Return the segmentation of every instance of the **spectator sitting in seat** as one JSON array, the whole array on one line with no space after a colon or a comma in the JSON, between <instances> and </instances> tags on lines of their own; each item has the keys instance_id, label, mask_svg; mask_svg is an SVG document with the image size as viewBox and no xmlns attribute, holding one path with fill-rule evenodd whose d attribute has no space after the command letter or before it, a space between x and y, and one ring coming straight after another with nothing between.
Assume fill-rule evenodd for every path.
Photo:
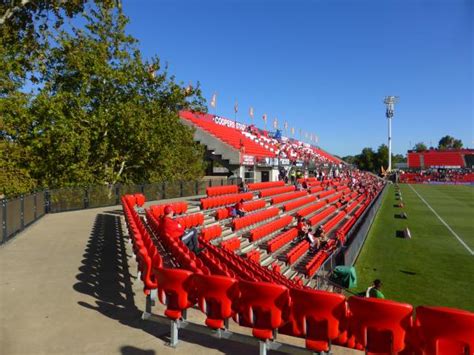
<instances>
[{"instance_id":1,"label":"spectator sitting in seat","mask_svg":"<svg viewBox=\"0 0 474 355\"><path fill-rule=\"evenodd\" d=\"M375 280L374 280L372 285L368 288L365 295L366 297L379 298L383 299L385 298L382 292L380 291L382 284L381 280L377 279Z\"/></svg>"},{"instance_id":2,"label":"spectator sitting in seat","mask_svg":"<svg viewBox=\"0 0 474 355\"><path fill-rule=\"evenodd\" d=\"M182 241L188 248L190 250L196 254L199 254L203 249L199 248L198 237L198 232L194 227L186 231L174 218L173 220L174 213L174 209L170 206L166 206L164 210L164 215L161 219L160 226L160 233L168 236L173 239L181 239Z\"/></svg>"},{"instance_id":3,"label":"spectator sitting in seat","mask_svg":"<svg viewBox=\"0 0 474 355\"><path fill-rule=\"evenodd\" d=\"M306 190L307 188L308 190L308 185L306 181L307 180L303 181L302 186L302 188Z\"/></svg>"},{"instance_id":4,"label":"spectator sitting in seat","mask_svg":"<svg viewBox=\"0 0 474 355\"><path fill-rule=\"evenodd\" d=\"M295 191L302 191L303 189L303 185L299 182L295 182Z\"/></svg>"},{"instance_id":5,"label":"spectator sitting in seat","mask_svg":"<svg viewBox=\"0 0 474 355\"><path fill-rule=\"evenodd\" d=\"M316 237L315 247L318 249L325 245L328 241L330 239L328 239L324 230L324 228L321 224L316 230L315 234L316 236Z\"/></svg>"},{"instance_id":6,"label":"spectator sitting in seat","mask_svg":"<svg viewBox=\"0 0 474 355\"><path fill-rule=\"evenodd\" d=\"M315 242L315 240L314 236L311 232L311 227L308 220L299 216L298 217L298 221L297 226L299 237L302 239L307 238L311 244L311 246L313 246Z\"/></svg>"},{"instance_id":7,"label":"spectator sitting in seat","mask_svg":"<svg viewBox=\"0 0 474 355\"><path fill-rule=\"evenodd\" d=\"M243 217L245 215L246 211L243 205L244 201L242 198L234 207L236 215L240 216L238 217Z\"/></svg>"},{"instance_id":8,"label":"spectator sitting in seat","mask_svg":"<svg viewBox=\"0 0 474 355\"><path fill-rule=\"evenodd\" d=\"M242 181L239 186L239 192L244 193L248 192L249 191L248 186L245 181Z\"/></svg>"}]
</instances>

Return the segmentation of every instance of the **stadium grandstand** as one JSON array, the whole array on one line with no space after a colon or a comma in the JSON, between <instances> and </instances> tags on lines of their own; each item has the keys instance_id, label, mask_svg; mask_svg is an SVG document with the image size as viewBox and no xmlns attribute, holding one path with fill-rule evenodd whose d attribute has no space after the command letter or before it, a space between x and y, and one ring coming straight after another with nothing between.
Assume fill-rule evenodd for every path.
<instances>
[{"instance_id":1,"label":"stadium grandstand","mask_svg":"<svg viewBox=\"0 0 474 355\"><path fill-rule=\"evenodd\" d=\"M429 150L419 152L410 150L407 153L408 168L413 169L445 168L446 169L456 169L467 168L472 169L474 166L474 149L449 149L445 150L431 149Z\"/></svg>"},{"instance_id":2,"label":"stadium grandstand","mask_svg":"<svg viewBox=\"0 0 474 355\"><path fill-rule=\"evenodd\" d=\"M445 135L434 150L419 142L404 156L409 141L440 134L429 126L448 125L447 113L465 117L465 80L469 69L461 65L468 56L464 50L465 5L436 6L410 1L389 3L372 1L334 7L316 1L257 5L252 2L171 2L99 1L95 0L61 1L11 0L0 6L1 90L0 111L0 355L63 354L175 355L194 354L474 355L474 169L474 149L464 148L466 122L444 128ZM406 100L398 118L398 96L372 97L392 87ZM374 99L386 115L374 120ZM169 57L180 71L176 77L166 63ZM237 95L242 107L249 108L248 118L239 113ZM126 11L139 18L131 26ZM264 121L254 120L254 104ZM266 111L275 120L268 130ZM389 138L380 145L387 124ZM133 36L140 33L148 47ZM416 125L410 120L424 115Z\"/></svg>"},{"instance_id":3,"label":"stadium grandstand","mask_svg":"<svg viewBox=\"0 0 474 355\"><path fill-rule=\"evenodd\" d=\"M281 173L289 175L291 168L303 170L312 170L317 166L324 164L343 164L343 162L320 148L298 140L282 136L280 131L272 132L260 129L253 125L248 125L216 115L198 113L187 111L180 111L181 122L195 128L194 139L206 147L206 155L211 163L216 162L225 168L227 173L248 181L260 181L264 182L277 180ZM214 174L211 164L209 174Z\"/></svg>"}]
</instances>

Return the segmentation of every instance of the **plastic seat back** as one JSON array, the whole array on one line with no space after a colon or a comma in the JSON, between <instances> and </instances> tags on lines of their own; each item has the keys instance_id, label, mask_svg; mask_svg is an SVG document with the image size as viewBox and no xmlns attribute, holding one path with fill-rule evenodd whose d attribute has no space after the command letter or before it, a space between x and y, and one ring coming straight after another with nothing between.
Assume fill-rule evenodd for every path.
<instances>
[{"instance_id":1,"label":"plastic seat back","mask_svg":"<svg viewBox=\"0 0 474 355\"><path fill-rule=\"evenodd\" d=\"M364 346L368 352L389 354L402 351L406 347L405 343L407 332L411 332L413 307L410 305L387 300L372 298L366 298L353 296L349 298L348 303L351 314L350 319L350 328L355 337L356 341Z\"/></svg>"},{"instance_id":2,"label":"plastic seat back","mask_svg":"<svg viewBox=\"0 0 474 355\"><path fill-rule=\"evenodd\" d=\"M329 343L337 339L344 343L347 338L347 311L346 300L344 296L340 294L322 291L305 289L290 289L291 304L290 311L290 322L284 328L280 329L281 332L289 335L302 336L306 338L306 347L314 351L329 351Z\"/></svg>"},{"instance_id":3,"label":"plastic seat back","mask_svg":"<svg viewBox=\"0 0 474 355\"><path fill-rule=\"evenodd\" d=\"M443 307L434 307L420 306L416 308L416 332L419 344L424 353L437 355L464 354L474 354L474 313L467 311Z\"/></svg>"},{"instance_id":4,"label":"plastic seat back","mask_svg":"<svg viewBox=\"0 0 474 355\"><path fill-rule=\"evenodd\" d=\"M213 275L211 276L195 274L192 279L193 291L197 298L198 304L201 311L205 313L207 317L205 322L208 327L215 329L219 329L224 327L224 320L230 318L232 315L232 303L236 296L237 286L237 280L229 277Z\"/></svg>"},{"instance_id":5,"label":"plastic seat back","mask_svg":"<svg viewBox=\"0 0 474 355\"><path fill-rule=\"evenodd\" d=\"M182 315L182 311L192 306L195 302L189 293L191 289L191 278L193 274L191 271L180 269L157 268L153 268L153 272L155 275L158 286L158 295L161 303L167 306L165 313L166 316L174 320L180 319Z\"/></svg>"},{"instance_id":6,"label":"plastic seat back","mask_svg":"<svg viewBox=\"0 0 474 355\"><path fill-rule=\"evenodd\" d=\"M272 339L274 330L280 327L287 321L289 302L289 290L284 286L263 282L259 282L239 281L238 286L239 297L234 304L234 309L236 313L236 320L240 325L253 328L253 335L258 338L263 340Z\"/></svg>"}]
</instances>

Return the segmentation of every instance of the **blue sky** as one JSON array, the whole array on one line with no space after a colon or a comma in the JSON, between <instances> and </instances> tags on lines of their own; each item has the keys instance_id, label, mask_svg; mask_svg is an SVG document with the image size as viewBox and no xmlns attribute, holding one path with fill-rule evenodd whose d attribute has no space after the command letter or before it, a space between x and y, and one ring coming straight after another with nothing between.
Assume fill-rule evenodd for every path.
<instances>
[{"instance_id":1,"label":"blue sky","mask_svg":"<svg viewBox=\"0 0 474 355\"><path fill-rule=\"evenodd\" d=\"M387 139L387 123L384 117L383 96L400 95L393 123L393 152L405 154L410 144L422 141L436 145L441 136L448 134L462 139L465 146L473 147L473 73L474 43L473 32L474 14L472 0L419 1L415 0L382 0L234 1L180 1L125 0L123 6L131 21L127 31L138 38L145 57L156 55L169 64L169 71L184 83L200 81L204 96L209 101L214 92L218 92L216 113L233 119L233 101L238 100L239 106L238 121L249 123L248 108L254 106L256 124L263 127L262 115L267 112L270 123L276 116L280 122L288 121L290 126L319 135L321 147L337 155L358 154L363 147L370 146L376 148Z\"/></svg>"}]
</instances>

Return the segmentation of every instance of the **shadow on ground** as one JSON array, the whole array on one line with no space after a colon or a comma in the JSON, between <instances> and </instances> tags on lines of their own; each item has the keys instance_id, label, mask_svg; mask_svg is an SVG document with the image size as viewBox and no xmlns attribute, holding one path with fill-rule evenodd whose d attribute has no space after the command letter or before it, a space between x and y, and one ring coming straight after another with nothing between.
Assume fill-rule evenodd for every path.
<instances>
[{"instance_id":1,"label":"shadow on ground","mask_svg":"<svg viewBox=\"0 0 474 355\"><path fill-rule=\"evenodd\" d=\"M82 307L99 312L103 315L119 322L125 326L140 329L158 338L157 349L169 340L169 327L161 324L141 320L142 310L138 309L134 301L134 295L132 279L137 279L130 274L129 270L127 250L123 235L120 217L115 213L102 213L97 215L94 225L87 243L82 263L79 267L79 273L75 276L78 281L73 287L75 291L91 296L95 298L95 304L84 302L77 302ZM216 341L215 339L180 329L180 339L192 343L219 350L227 354L241 354L255 351L254 347L223 340ZM142 354L151 355L155 354L155 350L145 350L127 345L120 348L121 354Z\"/></svg>"}]
</instances>

